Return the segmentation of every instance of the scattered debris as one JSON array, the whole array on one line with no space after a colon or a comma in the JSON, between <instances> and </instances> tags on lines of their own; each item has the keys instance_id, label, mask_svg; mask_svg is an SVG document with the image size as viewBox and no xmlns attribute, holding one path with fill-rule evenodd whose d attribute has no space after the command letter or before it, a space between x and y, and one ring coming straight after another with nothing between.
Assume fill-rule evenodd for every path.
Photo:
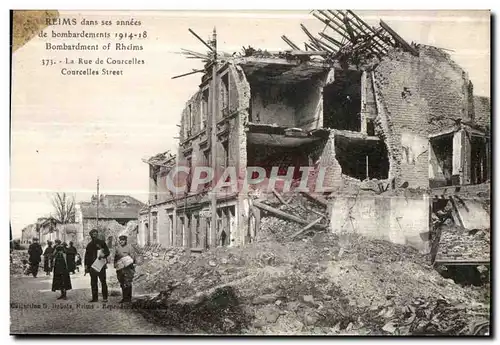
<instances>
[{"instance_id":1,"label":"scattered debris","mask_svg":"<svg viewBox=\"0 0 500 345\"><path fill-rule=\"evenodd\" d=\"M12 250L10 254L10 270L11 276L16 276L23 275L26 268L24 263L23 265L23 260L28 260L28 255L27 250Z\"/></svg>"},{"instance_id":2,"label":"scattered debris","mask_svg":"<svg viewBox=\"0 0 500 345\"><path fill-rule=\"evenodd\" d=\"M415 334L471 334L471 328L483 334L488 330L489 293L486 287L461 286L444 278L429 265L429 257L422 255L412 248L350 234L317 233L314 237L306 238L302 241L290 241L289 236L279 243L275 241L260 242L236 248L220 247L189 257L180 250L164 261L162 254L137 267L136 289L140 293L156 293L155 297L138 297L134 304L144 316L154 321L173 327L183 333L196 333L200 332L246 334L382 334L406 335ZM215 302L217 294L222 294L221 300L226 302ZM206 319L201 321L198 312ZM341 259L337 255L342 251Z\"/></svg>"}]
</instances>

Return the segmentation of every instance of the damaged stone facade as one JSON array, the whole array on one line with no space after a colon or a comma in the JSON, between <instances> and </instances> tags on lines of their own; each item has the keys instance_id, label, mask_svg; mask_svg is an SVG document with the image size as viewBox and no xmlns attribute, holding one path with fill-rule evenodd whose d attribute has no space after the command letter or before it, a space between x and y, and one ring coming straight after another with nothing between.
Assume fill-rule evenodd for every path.
<instances>
[{"instance_id":1,"label":"damaged stone facade","mask_svg":"<svg viewBox=\"0 0 500 345\"><path fill-rule=\"evenodd\" d=\"M391 49L383 58L370 60L358 65L340 65L334 61L307 59L303 60L272 55L236 57L223 60L216 68L216 83L212 83L212 71L203 76L199 89L187 103L182 113L179 151L158 163L147 162L150 166L150 206L140 211L140 232L150 234L145 242L203 250L211 246L240 245L253 241L256 233L252 200L270 190L253 190L248 193L227 191L217 195L216 224L212 224L212 201L209 194L210 184L193 193L175 196L166 189L166 175L175 166L208 166L216 168L216 177L228 166L235 166L239 180L244 179L246 166L263 166L269 179L272 167L279 166L283 176L288 167L295 167L293 179L300 180L299 166L309 166L315 169L309 177L312 185L319 168L326 168L323 184L328 201L332 232L352 231L413 245L425 251L428 247L430 190L435 187L484 183L490 179L488 116L484 110L479 117L476 111L478 102L466 72L450 59L448 54L437 48L419 45L416 54L400 49ZM214 91L217 105L212 104ZM190 176L179 177L189 182ZM216 140L212 143L212 127ZM481 100L482 110L487 101ZM214 120L212 110L217 109Z\"/></svg>"}]
</instances>

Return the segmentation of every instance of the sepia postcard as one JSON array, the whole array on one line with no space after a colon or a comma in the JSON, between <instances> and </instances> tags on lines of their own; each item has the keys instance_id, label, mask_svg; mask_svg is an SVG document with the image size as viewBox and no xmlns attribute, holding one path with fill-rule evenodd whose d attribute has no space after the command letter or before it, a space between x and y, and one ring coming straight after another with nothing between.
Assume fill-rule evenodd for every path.
<instances>
[{"instance_id":1,"label":"sepia postcard","mask_svg":"<svg viewBox=\"0 0 500 345\"><path fill-rule=\"evenodd\" d=\"M15 335L47 334L204 335L443 336L491 336L490 225L491 146L490 51L491 13L486 10L314 10L189 11L11 10L11 105L10 334Z\"/></svg>"}]
</instances>

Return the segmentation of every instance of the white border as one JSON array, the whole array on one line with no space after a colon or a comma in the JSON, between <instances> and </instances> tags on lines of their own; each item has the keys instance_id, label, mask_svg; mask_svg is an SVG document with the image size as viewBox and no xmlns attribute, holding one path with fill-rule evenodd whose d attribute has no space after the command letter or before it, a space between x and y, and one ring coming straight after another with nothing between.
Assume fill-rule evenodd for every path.
<instances>
[{"instance_id":1,"label":"white border","mask_svg":"<svg viewBox=\"0 0 500 345\"><path fill-rule=\"evenodd\" d=\"M427 0L413 1L359 1L355 2L351 1L311 1L296 3L292 7L289 1L254 0L250 2L234 2L194 0L171 3L166 6L161 6L156 2L146 0L136 1L120 1L118 6L100 0L78 1L46 1L42 4L38 1L18 1L8 0L2 2L3 10L1 15L4 19L0 36L4 52L1 56L2 60L4 88L2 95L4 114L1 118L3 122L0 126L2 140L0 153L2 161L1 170L2 191L1 206L2 231L8 232L9 226L8 221L10 217L9 206L9 130L10 126L8 114L9 108L9 52L7 48L9 43L9 9L125 9L208 9L276 9L298 9L329 8L380 9L452 9L451 4L458 5L453 9L492 9L495 13L499 1L478 0L466 2L439 2ZM9 336L9 288L8 283L3 283L0 295L4 300L2 304L5 312L1 313L1 333L10 344L15 339ZM5 248L3 259L0 265L0 273L2 277L9 277L8 248ZM50 342L61 341L68 342L74 339L32 339L25 342ZM131 338L130 340L119 338L114 341L143 341L138 339ZM268 339L258 338L259 343L268 343ZM162 341L176 342L179 340L169 339L158 339ZM429 337L425 343L437 341ZM218 341L218 339L203 339L207 341ZM230 341L239 341L236 339L226 339ZM494 153L499 153L496 146ZM96 341L100 344L105 339ZM307 339L296 339L301 342ZM467 342L475 340L467 338ZM498 100L496 91L494 97ZM495 40L498 38L492 33ZM496 79L491 82L496 84ZM9 242L3 241L5 245ZM90 340L82 338L83 341ZM495 327L497 332L499 327Z\"/></svg>"}]
</instances>

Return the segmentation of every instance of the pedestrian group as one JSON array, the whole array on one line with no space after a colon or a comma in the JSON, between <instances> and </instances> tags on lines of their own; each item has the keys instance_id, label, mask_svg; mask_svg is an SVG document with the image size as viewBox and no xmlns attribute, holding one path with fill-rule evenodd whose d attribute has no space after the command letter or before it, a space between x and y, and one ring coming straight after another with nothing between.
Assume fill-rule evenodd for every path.
<instances>
[{"instance_id":1,"label":"pedestrian group","mask_svg":"<svg viewBox=\"0 0 500 345\"><path fill-rule=\"evenodd\" d=\"M27 273L37 277L42 254L43 256L43 269L48 277L52 272L52 291L60 291L61 295L57 299L67 299L67 291L72 289L70 274L74 274L79 271L79 267L82 263L81 257L73 242L69 242L69 246L57 239L53 245L52 241L48 241L44 252L37 237L28 248L29 266ZM108 302L108 290L106 272L110 251L105 241L98 238L98 229L92 229L89 233L91 240L86 247L83 264L85 273L90 275L90 281L92 297L91 303L98 302L98 280L101 284L102 302ZM122 292L122 299L120 303L132 302L132 282L134 277L136 260L134 248L128 242L127 236L121 234L117 245L114 249L113 263L115 268Z\"/></svg>"}]
</instances>

